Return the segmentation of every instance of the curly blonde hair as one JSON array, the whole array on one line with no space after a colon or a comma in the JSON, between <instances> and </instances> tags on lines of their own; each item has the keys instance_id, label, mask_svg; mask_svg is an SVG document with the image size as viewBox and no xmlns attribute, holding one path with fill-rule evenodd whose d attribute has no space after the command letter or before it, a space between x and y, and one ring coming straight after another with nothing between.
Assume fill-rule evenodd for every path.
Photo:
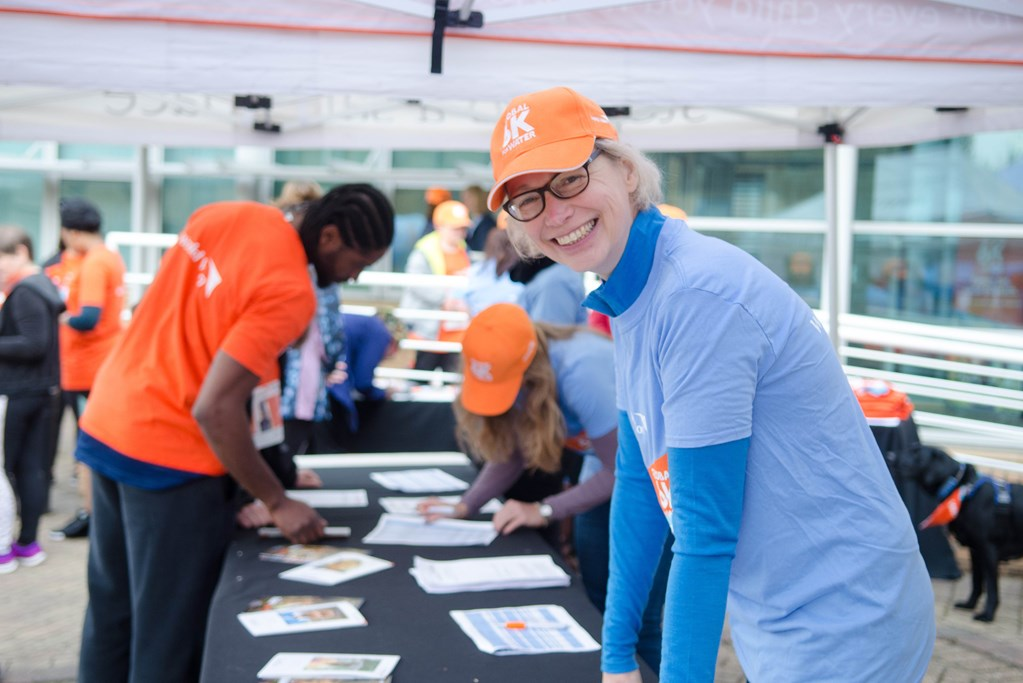
<instances>
[{"instance_id":1,"label":"curly blonde hair","mask_svg":"<svg viewBox=\"0 0 1023 683\"><path fill-rule=\"evenodd\" d=\"M517 448L520 452L528 470L552 473L559 471L566 430L564 419L558 402L556 378L549 356L549 341L567 339L574 335L580 328L533 322L537 337L537 352L524 374L520 395L522 399L506 412L496 416L483 416L468 412L458 400L454 402L457 438L463 449L485 462L506 462Z\"/></svg>"}]
</instances>

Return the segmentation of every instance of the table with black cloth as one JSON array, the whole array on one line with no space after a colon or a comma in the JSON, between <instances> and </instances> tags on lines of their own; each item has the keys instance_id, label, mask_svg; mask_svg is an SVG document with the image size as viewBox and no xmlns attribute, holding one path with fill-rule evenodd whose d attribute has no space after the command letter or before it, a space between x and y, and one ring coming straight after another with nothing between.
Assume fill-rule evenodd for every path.
<instances>
[{"instance_id":1,"label":"table with black cloth","mask_svg":"<svg viewBox=\"0 0 1023 683\"><path fill-rule=\"evenodd\" d=\"M600 652L499 656L482 653L449 615L449 610L540 604L561 604L599 643L603 618L588 600L577 574L569 587L528 590L511 590L432 595L423 591L408 571L416 554L434 560L511 555L548 554L571 574L558 555L531 529L496 538L489 546L459 547L427 547L363 544L362 539L374 528L383 510L377 501L382 496L407 495L385 489L370 478L371 472L400 470L416 467L437 467L470 483L477 470L463 454L455 452L384 454L352 454L301 457L299 466L316 469L328 489L367 489L369 507L320 510L331 525L351 526L351 539L324 541L339 548L361 548L394 563L395 567L333 586L321 586L277 578L289 565L257 559L260 552L284 540L262 539L252 530L239 531L230 548L211 607L201 681L205 683L252 683L263 666L277 652L303 652L393 654L402 657L393 675L393 683L447 681L494 682L599 680ZM286 635L252 637L236 618L253 600L274 595L352 596L366 599L361 609L369 626ZM641 667L644 682L657 679L646 667Z\"/></svg>"}]
</instances>

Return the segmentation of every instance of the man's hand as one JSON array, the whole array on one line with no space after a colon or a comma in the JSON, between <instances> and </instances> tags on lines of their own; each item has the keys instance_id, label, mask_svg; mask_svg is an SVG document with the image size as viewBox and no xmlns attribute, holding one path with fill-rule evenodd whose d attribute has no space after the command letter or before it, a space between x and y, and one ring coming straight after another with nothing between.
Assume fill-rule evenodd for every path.
<instances>
[{"instance_id":1,"label":"man's hand","mask_svg":"<svg viewBox=\"0 0 1023 683\"><path fill-rule=\"evenodd\" d=\"M347 369L347 363L340 361L335 364L334 369L329 373L325 379L325 384L328 385L341 384L345 382L348 376Z\"/></svg>"},{"instance_id":2,"label":"man's hand","mask_svg":"<svg viewBox=\"0 0 1023 683\"><path fill-rule=\"evenodd\" d=\"M278 527L286 538L293 543L312 543L323 538L326 521L314 510L304 503L285 497L273 508L268 510L274 525Z\"/></svg>"},{"instance_id":3,"label":"man's hand","mask_svg":"<svg viewBox=\"0 0 1023 683\"><path fill-rule=\"evenodd\" d=\"M313 470L298 468L296 474L295 487L298 489L317 489L322 488L323 484L322 480L318 474Z\"/></svg>"},{"instance_id":4,"label":"man's hand","mask_svg":"<svg viewBox=\"0 0 1023 683\"><path fill-rule=\"evenodd\" d=\"M612 673L604 673L602 679L602 683L643 683L638 669L631 672L614 674Z\"/></svg>"},{"instance_id":5,"label":"man's hand","mask_svg":"<svg viewBox=\"0 0 1023 683\"><path fill-rule=\"evenodd\" d=\"M515 500L508 500L493 517L494 528L503 535L509 534L521 527L527 527L538 528L546 526L547 522L539 511L540 503L526 503Z\"/></svg>"},{"instance_id":6,"label":"man's hand","mask_svg":"<svg viewBox=\"0 0 1023 683\"><path fill-rule=\"evenodd\" d=\"M273 522L271 515L261 501L254 501L240 509L236 514L236 521L238 525L244 528L257 528L271 525Z\"/></svg>"}]
</instances>

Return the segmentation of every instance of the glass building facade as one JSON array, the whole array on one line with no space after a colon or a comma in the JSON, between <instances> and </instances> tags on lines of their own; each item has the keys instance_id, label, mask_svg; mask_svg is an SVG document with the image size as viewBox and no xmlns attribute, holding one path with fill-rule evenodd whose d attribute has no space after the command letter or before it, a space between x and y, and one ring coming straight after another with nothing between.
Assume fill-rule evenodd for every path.
<instances>
[{"instance_id":1,"label":"glass building facade","mask_svg":"<svg viewBox=\"0 0 1023 683\"><path fill-rule=\"evenodd\" d=\"M969 329L1023 331L1023 131L984 134L908 146L859 150L848 309L849 314ZM193 210L212 201L242 199L270 202L289 178L312 178L327 188L343 182L366 181L376 184L392 198L398 215L394 250L384 267L400 270L425 221L424 189L435 184L448 187L455 195L468 184L487 185L487 152L380 150L301 150L174 148L0 142L0 222L22 226L33 236L40 262L57 249L57 200L66 195L88 196L102 210L105 231L178 232ZM812 307L821 307L826 227L823 153L819 150L652 153L663 173L665 201L687 210L695 228L729 241L752 254L790 284ZM1013 406L973 407L945 402L934 409L965 416L983 411L982 419L1019 426L1021 411ZM990 383L1019 392L1023 387L1019 378L970 377L950 371L916 369L914 373L950 380ZM858 365L892 369L892 363L860 361ZM1023 372L1022 366L1008 362L1007 370Z\"/></svg>"}]
</instances>

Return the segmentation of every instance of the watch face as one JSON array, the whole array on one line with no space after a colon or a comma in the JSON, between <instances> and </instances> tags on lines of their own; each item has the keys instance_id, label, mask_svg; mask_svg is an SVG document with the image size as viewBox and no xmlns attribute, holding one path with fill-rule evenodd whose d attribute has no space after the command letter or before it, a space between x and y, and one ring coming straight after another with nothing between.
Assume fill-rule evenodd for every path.
<instances>
[{"instance_id":1,"label":"watch face","mask_svg":"<svg viewBox=\"0 0 1023 683\"><path fill-rule=\"evenodd\" d=\"M552 506L548 504L541 504L539 507L539 513L544 519L548 519L552 516L553 512Z\"/></svg>"}]
</instances>

